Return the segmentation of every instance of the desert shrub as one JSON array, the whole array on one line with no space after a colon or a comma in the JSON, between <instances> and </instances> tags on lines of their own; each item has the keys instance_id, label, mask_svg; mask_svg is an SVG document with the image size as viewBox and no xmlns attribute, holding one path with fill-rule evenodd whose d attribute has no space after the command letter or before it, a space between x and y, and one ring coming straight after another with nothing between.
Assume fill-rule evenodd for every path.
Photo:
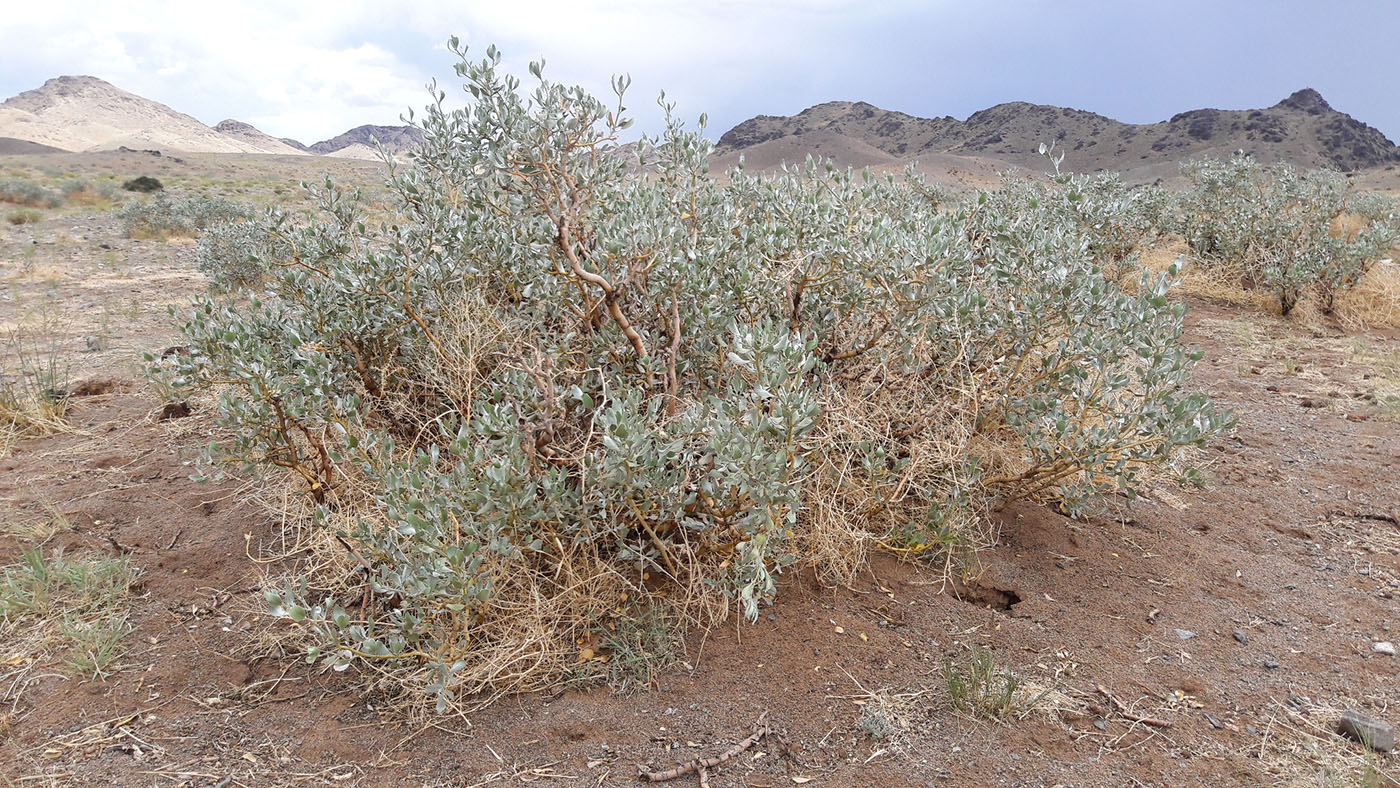
<instances>
[{"instance_id":1,"label":"desert shrub","mask_svg":"<svg viewBox=\"0 0 1400 788\"><path fill-rule=\"evenodd\" d=\"M164 189L163 184L157 179L153 177L144 175L128 180L122 184L122 189L128 191L140 193L153 193Z\"/></svg>"},{"instance_id":2,"label":"desert shrub","mask_svg":"<svg viewBox=\"0 0 1400 788\"><path fill-rule=\"evenodd\" d=\"M80 178L63 181L60 190L63 200L69 203L90 204L114 200L116 196L116 188L111 182L103 181L96 183Z\"/></svg>"},{"instance_id":3,"label":"desert shrub","mask_svg":"<svg viewBox=\"0 0 1400 788\"><path fill-rule=\"evenodd\" d=\"M188 197L171 199L162 193L151 199L128 203L117 212L125 236L132 238L165 238L183 236L194 236L212 225L247 219L250 213L243 206L221 197Z\"/></svg>"},{"instance_id":4,"label":"desert shrub","mask_svg":"<svg viewBox=\"0 0 1400 788\"><path fill-rule=\"evenodd\" d=\"M181 321L188 354L153 363L152 373L187 396L210 390L230 439L211 448L210 469L273 470L305 490L330 551L266 596L275 614L291 621L308 658L341 670L356 664L391 688L424 691L442 707L466 693L536 687L600 672L594 663L618 624L649 616L648 631L714 622L733 606L751 620L776 591L775 574L793 563L844 570L843 555L872 540L927 555L977 528L991 501L1050 496L1076 512L1114 491L1132 492L1139 472L1228 425L1204 397L1184 391L1196 354L1180 343L1183 308L1166 298L1171 276L1142 276L1129 292L1105 277L1079 226L1028 193L988 194L940 207L924 185L812 164L771 177L708 174L712 144L671 117L665 135L626 154L617 144L626 80L616 81L617 106L542 78L526 101L491 48L482 62L461 61L471 105L447 112L440 92L419 123L426 138L411 167L391 171L389 219L367 222L358 197L327 183L311 189L319 212L302 225L274 215L269 231L290 252L285 264L270 266L258 293L202 295Z\"/></svg>"},{"instance_id":5,"label":"desert shrub","mask_svg":"<svg viewBox=\"0 0 1400 788\"><path fill-rule=\"evenodd\" d=\"M290 250L282 237L265 222L251 219L244 221L221 222L210 226L200 235L196 249L196 263L217 287L227 290L251 287L261 282L270 268L290 259Z\"/></svg>"},{"instance_id":6,"label":"desert shrub","mask_svg":"<svg viewBox=\"0 0 1400 788\"><path fill-rule=\"evenodd\" d=\"M63 201L59 195L37 183L21 179L10 179L0 182L0 202L35 208L51 208L59 206Z\"/></svg>"},{"instance_id":7,"label":"desert shrub","mask_svg":"<svg viewBox=\"0 0 1400 788\"><path fill-rule=\"evenodd\" d=\"M20 209L7 213L6 220L9 224L14 225L32 224L41 221L43 217L41 212L33 209Z\"/></svg>"},{"instance_id":8,"label":"desert shrub","mask_svg":"<svg viewBox=\"0 0 1400 788\"><path fill-rule=\"evenodd\" d=\"M1338 294L1352 288L1400 235L1400 217L1373 197L1358 200L1344 176L1326 169L1300 173L1286 163L1265 167L1243 153L1223 162L1208 158L1182 165L1193 187L1181 199L1181 229L1189 245L1203 264L1223 269L1247 287L1261 288L1273 294L1285 316L1308 294L1315 293L1324 311L1331 312ZM1350 228L1339 228L1337 220L1349 214L1359 220ZM1352 213L1353 206L1366 214Z\"/></svg>"}]
</instances>

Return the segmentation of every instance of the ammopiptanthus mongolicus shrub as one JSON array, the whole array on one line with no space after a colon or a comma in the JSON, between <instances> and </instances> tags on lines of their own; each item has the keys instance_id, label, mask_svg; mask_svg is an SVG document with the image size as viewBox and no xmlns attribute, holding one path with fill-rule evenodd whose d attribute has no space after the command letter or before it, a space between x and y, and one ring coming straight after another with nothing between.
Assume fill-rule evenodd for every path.
<instances>
[{"instance_id":1,"label":"ammopiptanthus mongolicus shrub","mask_svg":"<svg viewBox=\"0 0 1400 788\"><path fill-rule=\"evenodd\" d=\"M1324 312L1331 312L1339 295L1355 286L1400 237L1400 210L1392 200L1381 195L1356 192L1342 174L1325 169L1300 173L1288 164L1264 166L1246 154L1238 154L1227 161L1205 158L1184 164L1181 169L1193 186L1181 199L1180 225L1183 234L1200 263L1223 270L1246 287L1267 290L1278 302L1285 316L1312 293ZM1355 220L1349 230L1339 231L1338 220L1346 216Z\"/></svg>"},{"instance_id":2,"label":"ammopiptanthus mongolicus shrub","mask_svg":"<svg viewBox=\"0 0 1400 788\"><path fill-rule=\"evenodd\" d=\"M851 553L879 543L912 555L975 540L988 501L1053 496L1074 512L1115 491L1131 493L1141 471L1226 428L1228 419L1186 388L1195 353L1180 342L1183 309L1166 298L1174 271L1125 290L1106 277L1078 222L1045 207L1057 190L1085 188L1073 179L938 206L938 191L914 177L876 177L813 161L769 175L709 173L710 142L664 105L665 132L624 147L626 79L615 79L610 103L543 77L542 63L531 64L531 87L500 71L498 51L472 61L454 39L469 103L448 111L442 90L416 121L426 139L407 167L389 162L390 213L370 221L356 197L328 183L312 189L321 209L310 223L273 219L277 242L253 244L258 284L200 298L181 320L190 353L165 362L169 382L187 392L214 390L229 438L210 449L211 467L276 472L305 490L343 574L301 573L267 595L274 612L294 622L308 658L342 670L351 665L449 707L465 697L580 679L607 657L613 622L663 611L671 625L710 625L734 609L751 621L775 595L777 573L796 564L839 573Z\"/></svg>"}]
</instances>

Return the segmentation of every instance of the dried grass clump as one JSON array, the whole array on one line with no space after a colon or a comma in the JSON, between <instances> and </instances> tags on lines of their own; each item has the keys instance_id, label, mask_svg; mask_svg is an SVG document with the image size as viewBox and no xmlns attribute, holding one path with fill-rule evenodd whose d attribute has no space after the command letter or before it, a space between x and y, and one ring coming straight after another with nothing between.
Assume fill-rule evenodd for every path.
<instances>
[{"instance_id":1,"label":"dried grass clump","mask_svg":"<svg viewBox=\"0 0 1400 788\"><path fill-rule=\"evenodd\" d=\"M1060 690L1056 686L1029 679L1001 664L993 651L974 645L959 656L944 662L944 680L949 699L955 709L966 714L995 722L1022 720L1034 715L1057 717L1066 714L1083 714L1086 709L1085 704Z\"/></svg>"},{"instance_id":2,"label":"dried grass clump","mask_svg":"<svg viewBox=\"0 0 1400 788\"><path fill-rule=\"evenodd\" d=\"M1400 264L1390 258L1377 263L1360 280L1357 285L1338 298L1336 313L1343 325L1354 330L1372 328L1400 328Z\"/></svg>"},{"instance_id":3,"label":"dried grass clump","mask_svg":"<svg viewBox=\"0 0 1400 788\"><path fill-rule=\"evenodd\" d=\"M638 621L664 634L713 627L729 615L729 599L700 583L679 584L646 572L628 574L594 551L582 548L566 552L550 574L522 571L501 561L492 572L495 583L490 607L465 629L461 617L444 613L434 638L452 653L434 655L454 665L452 699L417 690L440 679L425 659L416 670L364 660L358 674L367 691L391 701L400 711L414 718L446 711L459 713L484 707L509 694L605 681L618 689L646 688L656 668L671 663L684 645L669 634L658 639L637 626ZM365 562L352 545L339 535L377 515L371 495L345 495L345 504L327 517L306 504L305 490L286 475L259 493L265 507L285 524L277 542L266 546L257 561L280 568L265 578L265 589L277 593L291 577L304 584L307 594L337 599L371 619L382 602L372 591ZM283 626L271 626L261 633L260 653L290 655L305 653L305 633Z\"/></svg>"},{"instance_id":4,"label":"dried grass clump","mask_svg":"<svg viewBox=\"0 0 1400 788\"><path fill-rule=\"evenodd\" d=\"M140 573L127 559L95 555L66 555L60 550L45 553L40 547L24 549L20 562L0 569L0 643L5 644L0 663L0 700L9 701L21 694L33 671L59 660L78 673L93 677L103 677L124 651L122 640L132 629L128 621L131 591Z\"/></svg>"},{"instance_id":5,"label":"dried grass clump","mask_svg":"<svg viewBox=\"0 0 1400 788\"><path fill-rule=\"evenodd\" d=\"M65 419L68 406L69 370L53 337L57 329L52 316L42 316L35 327L12 330L0 351L0 457L6 456L17 441L27 436L41 435L71 430ZM34 334L47 337L46 344L35 343Z\"/></svg>"},{"instance_id":6,"label":"dried grass clump","mask_svg":"<svg viewBox=\"0 0 1400 788\"><path fill-rule=\"evenodd\" d=\"M1245 755L1257 758L1279 786L1290 788L1379 788L1396 784L1400 777L1391 756L1372 752L1336 733L1337 725L1345 709L1299 698L1290 704L1275 701L1270 708L1261 743Z\"/></svg>"}]
</instances>

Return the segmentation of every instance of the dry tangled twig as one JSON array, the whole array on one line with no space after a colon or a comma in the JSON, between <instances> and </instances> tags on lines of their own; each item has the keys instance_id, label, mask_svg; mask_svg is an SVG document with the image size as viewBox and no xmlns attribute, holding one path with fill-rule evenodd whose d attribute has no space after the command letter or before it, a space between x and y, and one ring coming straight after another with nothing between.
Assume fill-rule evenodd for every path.
<instances>
[{"instance_id":1,"label":"dry tangled twig","mask_svg":"<svg viewBox=\"0 0 1400 788\"><path fill-rule=\"evenodd\" d=\"M666 782L693 773L697 774L700 788L709 788L708 770L721 765L748 750L764 738L775 732L767 720L768 714L765 710L753 724L750 736L720 754L706 758L697 758L672 768L660 771L651 771L639 764L639 777L646 782Z\"/></svg>"}]
</instances>

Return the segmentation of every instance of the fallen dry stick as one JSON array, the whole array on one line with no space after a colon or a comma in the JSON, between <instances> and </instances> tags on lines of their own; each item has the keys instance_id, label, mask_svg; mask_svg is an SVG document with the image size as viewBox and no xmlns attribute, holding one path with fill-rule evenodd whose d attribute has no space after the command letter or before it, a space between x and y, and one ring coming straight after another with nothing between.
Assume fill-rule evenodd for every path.
<instances>
[{"instance_id":1,"label":"fallen dry stick","mask_svg":"<svg viewBox=\"0 0 1400 788\"><path fill-rule=\"evenodd\" d=\"M767 714L765 710L753 725L751 735L728 750L718 755L707 758L699 758L667 770L655 772L648 771L645 766L639 766L640 778L646 782L660 782L672 780L690 773L697 773L701 788L709 788L708 777L708 770L722 764L747 750L773 731L767 722Z\"/></svg>"},{"instance_id":2,"label":"fallen dry stick","mask_svg":"<svg viewBox=\"0 0 1400 788\"><path fill-rule=\"evenodd\" d=\"M1173 722L1138 715L1130 711L1128 707L1120 701L1101 685L1096 685L1096 689L1110 701L1116 708L1119 716L1134 722L1155 727L1168 728L1173 726Z\"/></svg>"}]
</instances>

